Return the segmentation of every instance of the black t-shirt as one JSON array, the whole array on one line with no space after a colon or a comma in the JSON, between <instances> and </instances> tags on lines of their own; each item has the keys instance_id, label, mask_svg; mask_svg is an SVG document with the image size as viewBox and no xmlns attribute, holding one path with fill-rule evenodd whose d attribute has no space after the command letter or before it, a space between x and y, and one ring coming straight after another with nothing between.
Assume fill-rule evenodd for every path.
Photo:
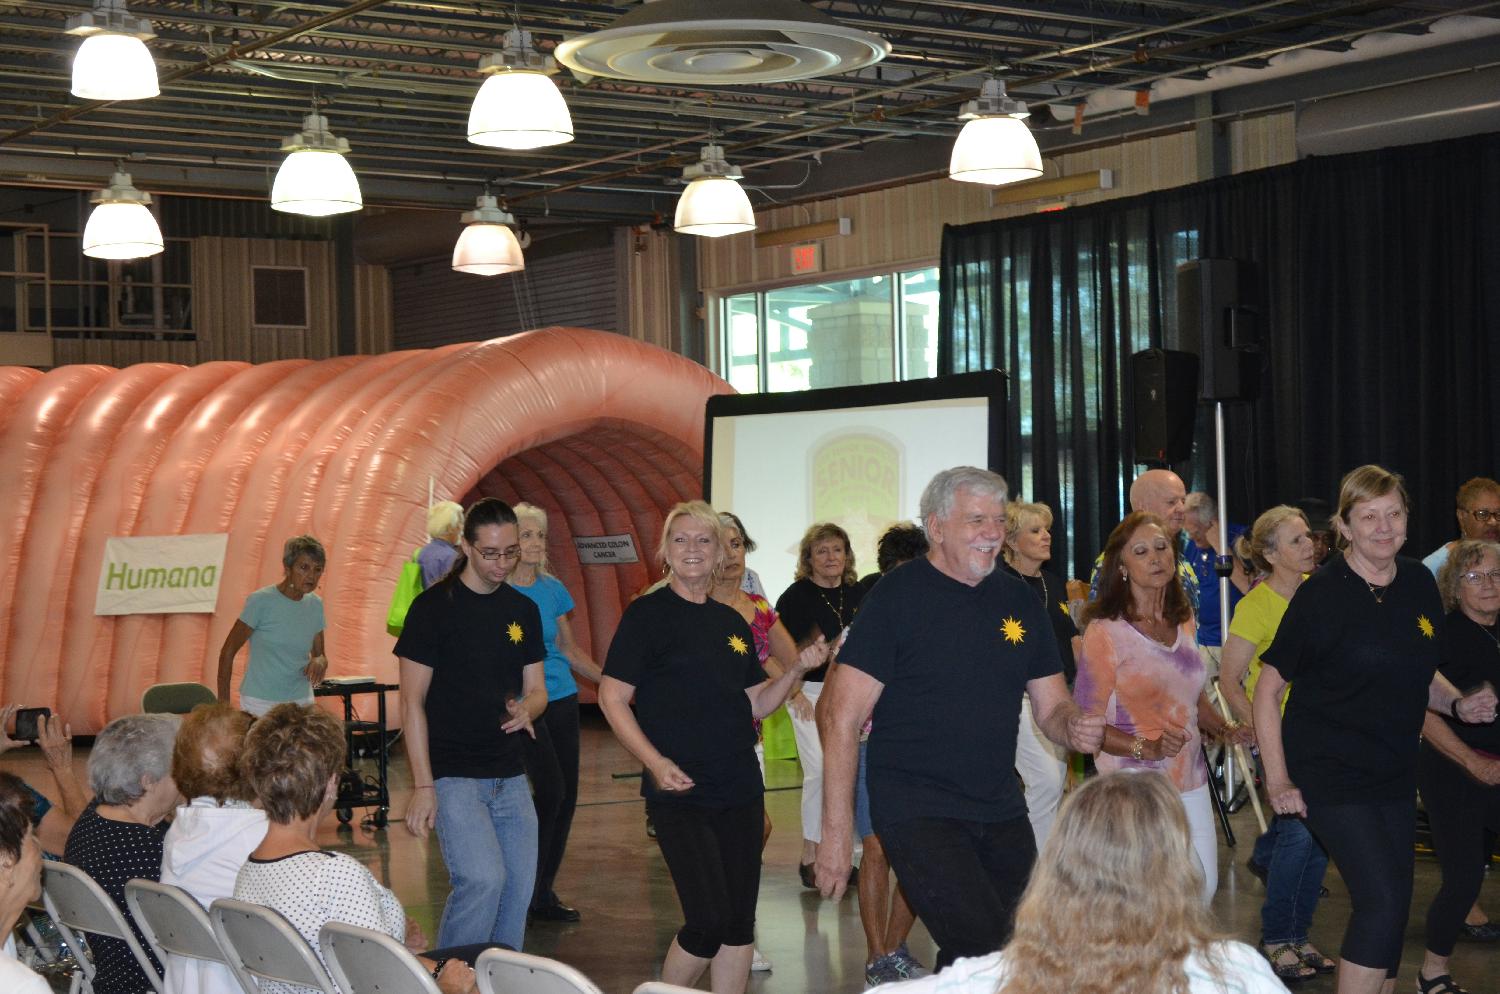
<instances>
[{"instance_id":1,"label":"black t-shirt","mask_svg":"<svg viewBox=\"0 0 1500 994\"><path fill-rule=\"evenodd\" d=\"M1440 670L1462 694L1472 692L1485 682L1500 689L1500 634L1493 628L1486 629L1457 609L1447 616L1439 636ZM1467 724L1448 715L1443 715L1449 726L1466 746L1500 757L1500 722L1484 724Z\"/></svg>"},{"instance_id":2,"label":"black t-shirt","mask_svg":"<svg viewBox=\"0 0 1500 994\"><path fill-rule=\"evenodd\" d=\"M603 673L635 688L633 709L640 727L653 746L693 779L695 786L687 792L658 792L648 773L643 779L641 795L653 803L679 803L723 807L748 803L764 790L754 750L756 739L747 689L766 679L757 657L751 629L737 610L712 599L700 604L685 600L668 585L637 598L625 609L608 651Z\"/></svg>"},{"instance_id":3,"label":"black t-shirt","mask_svg":"<svg viewBox=\"0 0 1500 994\"><path fill-rule=\"evenodd\" d=\"M1026 807L1014 770L1019 711L1027 682L1059 672L1059 659L1051 627L1036 596L1017 578L998 569L975 587L946 576L923 557L892 569L870 592L840 653L839 662L866 672L884 685L873 715L866 771L875 828L923 816L997 823L1026 815Z\"/></svg>"},{"instance_id":4,"label":"black t-shirt","mask_svg":"<svg viewBox=\"0 0 1500 994\"><path fill-rule=\"evenodd\" d=\"M776 613L788 632L799 646L808 643L820 632L830 645L836 640L843 628L851 623L860 604L865 591L861 584L845 585L831 589L818 586L809 578L796 581L784 591L775 604ZM827 663L805 674L804 682L822 682L826 677Z\"/></svg>"},{"instance_id":5,"label":"black t-shirt","mask_svg":"<svg viewBox=\"0 0 1500 994\"><path fill-rule=\"evenodd\" d=\"M1080 634L1069 612L1066 584L1054 573L1045 567L1040 568L1038 576L1028 576L1020 573L1007 564L1003 567L1009 573L1023 580L1042 602L1052 627L1063 675L1071 688L1076 678L1076 662L1071 641Z\"/></svg>"},{"instance_id":6,"label":"black t-shirt","mask_svg":"<svg viewBox=\"0 0 1500 994\"><path fill-rule=\"evenodd\" d=\"M423 591L412 603L394 654L429 667L433 672L425 703L432 776L486 779L508 778L524 774L525 732L505 733L500 726L509 719L505 699L522 697L523 667L542 663L546 655L540 615L534 602L505 583L490 594L478 594L456 578Z\"/></svg>"},{"instance_id":7,"label":"black t-shirt","mask_svg":"<svg viewBox=\"0 0 1500 994\"><path fill-rule=\"evenodd\" d=\"M1289 775L1307 798L1329 804L1392 800L1415 796L1418 747L1431 681L1439 663L1437 627L1442 621L1441 602L1433 576L1418 560L1398 557L1395 577L1378 601L1366 581L1351 570L1341 553L1334 555L1298 589L1262 659L1292 685L1283 718L1283 737Z\"/></svg>"}]
</instances>

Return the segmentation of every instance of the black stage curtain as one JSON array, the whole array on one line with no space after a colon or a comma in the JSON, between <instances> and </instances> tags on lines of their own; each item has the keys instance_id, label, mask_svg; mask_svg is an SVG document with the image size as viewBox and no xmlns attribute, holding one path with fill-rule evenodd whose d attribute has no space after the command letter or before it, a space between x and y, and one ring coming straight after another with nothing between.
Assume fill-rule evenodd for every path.
<instances>
[{"instance_id":1,"label":"black stage curtain","mask_svg":"<svg viewBox=\"0 0 1500 994\"><path fill-rule=\"evenodd\" d=\"M1125 487L1136 472L1127 364L1131 353L1149 347L1177 348L1175 267L1196 257L1235 258L1255 262L1265 360L1259 401L1226 404L1230 520L1247 523L1272 504L1311 495L1334 501L1340 476L1355 465L1375 461L1405 475L1415 505L1405 553L1422 556L1456 533L1452 509L1456 486L1473 475L1500 476L1500 134L1451 141L1324 158L1060 212L946 228L942 246L939 369L943 373L999 368L1011 373L1006 476L1016 494L1048 503L1060 517L1053 528L1053 562L1082 576L1125 508ZM1212 407L1202 404L1189 487L1213 491Z\"/></svg>"}]
</instances>

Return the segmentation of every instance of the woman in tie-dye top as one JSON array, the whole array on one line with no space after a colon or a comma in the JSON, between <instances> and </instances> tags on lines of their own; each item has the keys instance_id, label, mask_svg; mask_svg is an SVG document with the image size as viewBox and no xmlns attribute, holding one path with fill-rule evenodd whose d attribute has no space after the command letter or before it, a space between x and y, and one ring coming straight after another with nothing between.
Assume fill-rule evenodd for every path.
<instances>
[{"instance_id":1,"label":"woman in tie-dye top","mask_svg":"<svg viewBox=\"0 0 1500 994\"><path fill-rule=\"evenodd\" d=\"M1104 748L1096 760L1100 772L1153 768L1167 774L1182 795L1205 880L1205 902L1217 888L1217 851L1206 767L1201 748L1200 727L1220 737L1248 738L1249 733L1226 721L1208 701L1205 693L1206 673L1195 639L1194 616L1176 571L1177 550L1161 521L1152 515L1136 511L1113 531L1105 547L1096 600L1089 606L1074 697L1085 712L1104 715L1107 722Z\"/></svg>"}]
</instances>

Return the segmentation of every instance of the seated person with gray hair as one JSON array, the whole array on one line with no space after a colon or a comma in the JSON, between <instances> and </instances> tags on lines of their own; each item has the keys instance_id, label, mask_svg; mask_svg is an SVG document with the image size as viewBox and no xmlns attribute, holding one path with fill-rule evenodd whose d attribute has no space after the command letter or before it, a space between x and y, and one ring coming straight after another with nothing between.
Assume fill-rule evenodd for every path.
<instances>
[{"instance_id":1,"label":"seated person with gray hair","mask_svg":"<svg viewBox=\"0 0 1500 994\"><path fill-rule=\"evenodd\" d=\"M173 749L180 718L172 714L128 715L110 722L97 736L87 766L95 800L82 812L68 837L63 860L83 870L98 883L119 908L160 976L162 970L125 904L124 883L133 878L160 880L166 819L179 802L179 792L170 772ZM138 994L152 987L125 941L91 936L90 945L96 970L93 986L95 994Z\"/></svg>"}]
</instances>

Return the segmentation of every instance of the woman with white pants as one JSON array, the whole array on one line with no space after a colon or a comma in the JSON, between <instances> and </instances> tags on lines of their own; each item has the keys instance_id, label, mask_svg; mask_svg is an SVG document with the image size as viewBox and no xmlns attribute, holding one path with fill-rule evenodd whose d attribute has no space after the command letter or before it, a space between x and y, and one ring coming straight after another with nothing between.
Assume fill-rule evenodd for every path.
<instances>
[{"instance_id":1,"label":"woman with white pants","mask_svg":"<svg viewBox=\"0 0 1500 994\"><path fill-rule=\"evenodd\" d=\"M813 524L802 537L795 580L778 599L775 607L778 617L801 649L821 637L832 646L843 629L852 621L864 590L856 584L855 559L847 533L838 525L828 522ZM800 861L800 875L804 886L815 888L811 869L821 837L823 758L814 711L827 669L826 664L807 673L799 687L795 687L787 702L804 779L801 806L803 843Z\"/></svg>"}]
</instances>

